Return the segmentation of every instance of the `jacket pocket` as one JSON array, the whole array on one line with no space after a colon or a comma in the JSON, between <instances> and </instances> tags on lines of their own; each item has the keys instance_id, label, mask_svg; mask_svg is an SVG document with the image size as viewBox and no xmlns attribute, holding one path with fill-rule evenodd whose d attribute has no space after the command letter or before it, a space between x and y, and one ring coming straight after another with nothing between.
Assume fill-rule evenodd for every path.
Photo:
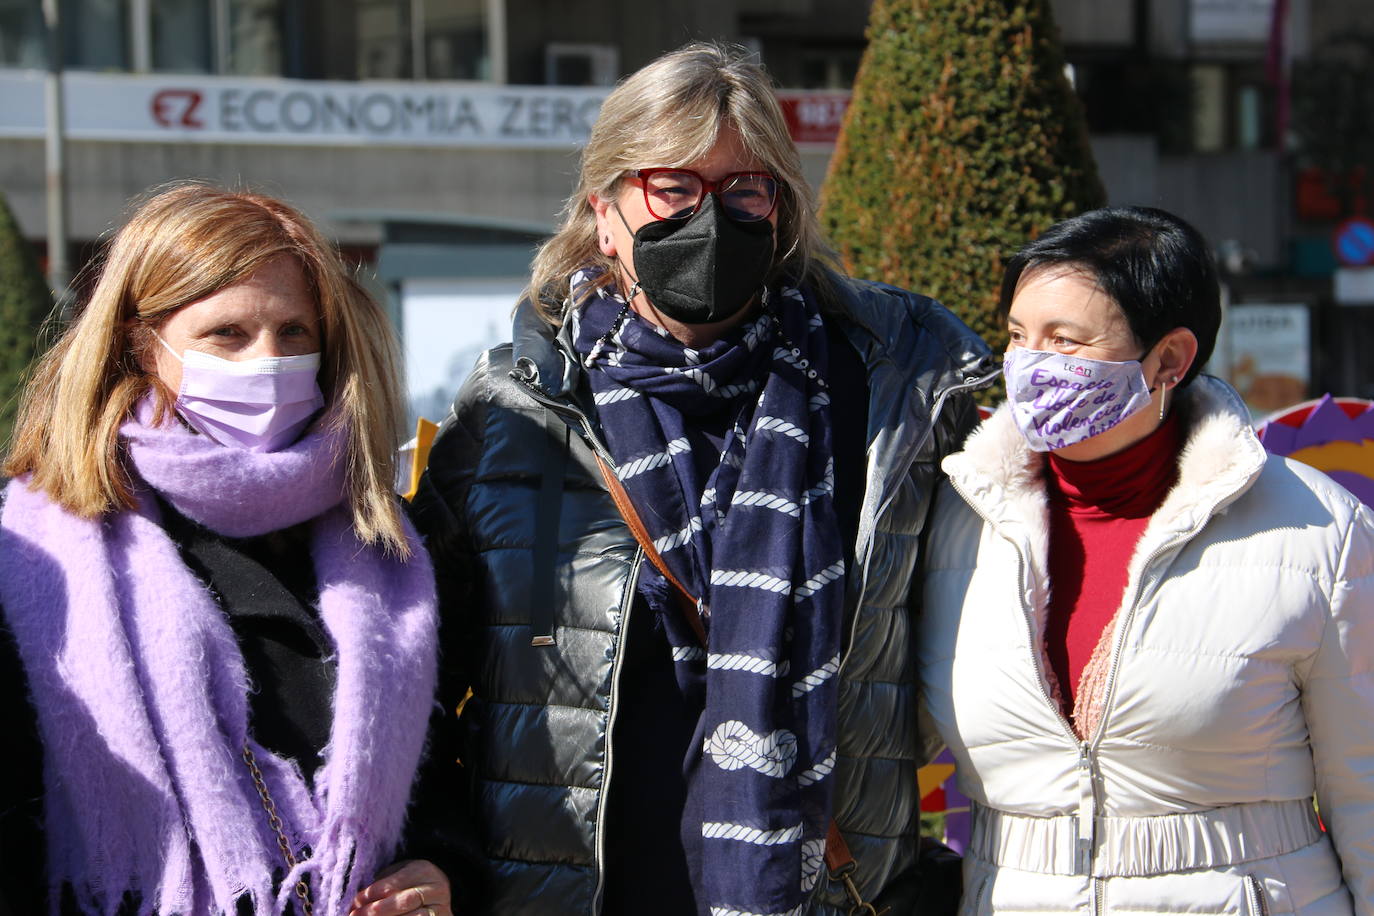
<instances>
[{"instance_id":1,"label":"jacket pocket","mask_svg":"<svg viewBox=\"0 0 1374 916\"><path fill-rule=\"evenodd\" d=\"M1268 895L1261 880L1253 875L1244 875L1244 889L1248 916L1269 916L1269 906Z\"/></svg>"}]
</instances>

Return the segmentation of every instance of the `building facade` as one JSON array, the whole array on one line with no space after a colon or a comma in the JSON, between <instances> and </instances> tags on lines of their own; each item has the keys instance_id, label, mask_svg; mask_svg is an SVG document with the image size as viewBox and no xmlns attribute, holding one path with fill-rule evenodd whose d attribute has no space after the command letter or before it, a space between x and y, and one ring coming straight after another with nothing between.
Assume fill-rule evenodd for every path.
<instances>
[{"instance_id":1,"label":"building facade","mask_svg":"<svg viewBox=\"0 0 1374 916\"><path fill-rule=\"evenodd\" d=\"M78 263L121 217L129 199L167 180L191 177L259 189L288 198L316 218L358 259L374 266L405 333L412 394L447 390L476 341L436 349L438 321L459 307L482 311L477 325L497 333L535 242L552 227L574 178L578 149L610 85L665 50L702 37L736 41L755 49L783 88L810 181L820 185L863 46L868 5L864 0L713 0L661 5L604 0L62 0L61 48L67 109L65 170L72 251ZM1073 80L1085 104L1098 163L1112 202L1164 206L1194 221L1218 248L1235 304L1284 305L1307 339L1283 348L1282 369L1297 379L1281 396L1323 390L1374 397L1374 378L1351 360L1365 341L1367 306L1333 304L1329 233L1347 213L1299 206L1299 187L1319 185L1290 148L1291 73L1333 43L1364 29L1374 36L1374 4L1353 0L1053 0ZM45 36L39 0L0 0L0 184L26 233L40 246L45 236L44 103ZM1222 349L1224 375L1239 357Z\"/></svg>"}]
</instances>

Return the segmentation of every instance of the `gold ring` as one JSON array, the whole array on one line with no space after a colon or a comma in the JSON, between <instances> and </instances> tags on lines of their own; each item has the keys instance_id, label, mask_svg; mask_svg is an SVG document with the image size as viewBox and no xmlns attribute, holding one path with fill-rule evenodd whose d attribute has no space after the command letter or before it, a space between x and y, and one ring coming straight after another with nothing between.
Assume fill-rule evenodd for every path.
<instances>
[{"instance_id":1,"label":"gold ring","mask_svg":"<svg viewBox=\"0 0 1374 916\"><path fill-rule=\"evenodd\" d=\"M433 916L432 907L425 901L421 887L416 886L409 889L416 893L419 898L420 902L416 910L426 910Z\"/></svg>"}]
</instances>

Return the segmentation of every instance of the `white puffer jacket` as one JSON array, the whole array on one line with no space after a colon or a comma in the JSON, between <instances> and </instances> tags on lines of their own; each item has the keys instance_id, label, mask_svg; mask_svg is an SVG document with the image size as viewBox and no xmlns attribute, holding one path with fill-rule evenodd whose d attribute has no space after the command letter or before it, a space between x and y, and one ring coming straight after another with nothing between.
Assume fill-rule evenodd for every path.
<instances>
[{"instance_id":1,"label":"white puffer jacket","mask_svg":"<svg viewBox=\"0 0 1374 916\"><path fill-rule=\"evenodd\" d=\"M1234 391L1217 380L1201 376L1178 396L1187 433L1177 482L1149 523L1131 563L1097 730L1081 743L1050 696L1041 641L1047 597L1048 518L1042 456L1030 451L1004 408L974 433L963 451L944 460L950 479L939 495L928 551L919 665L930 713L957 760L960 787L975 803L975 832L966 858L963 914L1169 913L1327 916L1374 913L1374 514L1324 475L1265 454ZM1330 834L1320 834L1309 801L1315 792Z\"/></svg>"}]
</instances>

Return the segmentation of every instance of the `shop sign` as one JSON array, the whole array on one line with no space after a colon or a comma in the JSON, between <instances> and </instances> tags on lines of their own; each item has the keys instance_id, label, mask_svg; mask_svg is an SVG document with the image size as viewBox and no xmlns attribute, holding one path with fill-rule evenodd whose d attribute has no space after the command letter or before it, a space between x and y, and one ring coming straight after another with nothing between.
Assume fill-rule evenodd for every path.
<instances>
[{"instance_id":1,"label":"shop sign","mask_svg":"<svg viewBox=\"0 0 1374 916\"><path fill-rule=\"evenodd\" d=\"M585 143L609 89L602 87L509 86L434 82L358 82L182 76L144 76L68 72L64 77L67 136L79 140L304 145L380 145L504 148L574 148ZM0 137L41 138L44 134L44 74L38 71L0 70ZM807 144L834 144L850 93L781 92L780 99L794 140Z\"/></svg>"},{"instance_id":2,"label":"shop sign","mask_svg":"<svg viewBox=\"0 0 1374 916\"><path fill-rule=\"evenodd\" d=\"M527 87L442 83L344 82L173 76L141 76L71 73L64 76L67 135L75 139L311 145L381 145L565 148L584 144L607 92L605 88ZM0 136L41 137L44 131L43 75L29 71L0 71Z\"/></svg>"},{"instance_id":3,"label":"shop sign","mask_svg":"<svg viewBox=\"0 0 1374 916\"><path fill-rule=\"evenodd\" d=\"M781 92L779 99L789 130L795 142L802 144L817 144L832 145L837 141L850 100L850 92Z\"/></svg>"},{"instance_id":4,"label":"shop sign","mask_svg":"<svg viewBox=\"0 0 1374 916\"><path fill-rule=\"evenodd\" d=\"M1303 304L1243 304L1231 306L1226 313L1225 323L1227 375L1231 383L1254 410L1265 413L1302 401L1307 397L1310 378L1310 356L1309 309Z\"/></svg>"},{"instance_id":5,"label":"shop sign","mask_svg":"<svg viewBox=\"0 0 1374 916\"><path fill-rule=\"evenodd\" d=\"M1268 42L1275 0L1190 0L1190 37L1194 42L1260 44Z\"/></svg>"}]
</instances>

